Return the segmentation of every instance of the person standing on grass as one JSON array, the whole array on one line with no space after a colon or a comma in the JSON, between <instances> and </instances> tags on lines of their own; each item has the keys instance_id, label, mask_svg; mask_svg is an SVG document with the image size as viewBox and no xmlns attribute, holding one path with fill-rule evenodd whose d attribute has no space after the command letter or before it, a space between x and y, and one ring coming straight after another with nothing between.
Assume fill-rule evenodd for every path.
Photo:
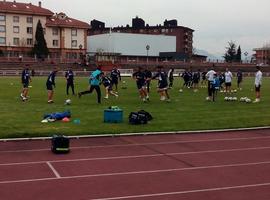
<instances>
[{"instance_id":1,"label":"person standing on grass","mask_svg":"<svg viewBox=\"0 0 270 200\"><path fill-rule=\"evenodd\" d=\"M69 88L70 86L72 90L72 94L75 95L74 86L74 74L72 70L70 68L67 72L66 70L65 76L66 80L66 95L69 95Z\"/></svg>"},{"instance_id":2,"label":"person standing on grass","mask_svg":"<svg viewBox=\"0 0 270 200\"><path fill-rule=\"evenodd\" d=\"M46 85L48 93L48 102L49 104L54 103L53 99L54 91L55 86L56 88L55 79L57 71L57 69L55 69L51 72L50 73L47 79Z\"/></svg>"},{"instance_id":3,"label":"person standing on grass","mask_svg":"<svg viewBox=\"0 0 270 200\"><path fill-rule=\"evenodd\" d=\"M239 69L238 68L237 77L237 86L239 90L242 90L241 85L243 79L243 75L241 70Z\"/></svg>"},{"instance_id":4,"label":"person standing on grass","mask_svg":"<svg viewBox=\"0 0 270 200\"><path fill-rule=\"evenodd\" d=\"M121 82L121 74L119 70L115 67L114 67L111 72L112 87L113 86L115 85L115 91L118 92L118 85L119 79Z\"/></svg>"},{"instance_id":5,"label":"person standing on grass","mask_svg":"<svg viewBox=\"0 0 270 200\"><path fill-rule=\"evenodd\" d=\"M26 101L28 99L29 85L30 81L31 83L31 78L30 74L29 67L30 66L26 65L24 70L22 72L21 79L22 87L23 85L22 91L20 96L22 100L22 101Z\"/></svg>"},{"instance_id":6,"label":"person standing on grass","mask_svg":"<svg viewBox=\"0 0 270 200\"><path fill-rule=\"evenodd\" d=\"M100 105L101 101L101 92L99 84L100 85L101 72L102 74L100 66L97 66L96 70L94 71L90 74L89 83L89 89L85 91L81 92L78 93L78 96L80 99L82 95L88 94L93 92L93 90L96 90L97 96L97 101Z\"/></svg>"},{"instance_id":7,"label":"person standing on grass","mask_svg":"<svg viewBox=\"0 0 270 200\"><path fill-rule=\"evenodd\" d=\"M261 95L260 93L262 82L262 73L260 69L260 66L256 66L257 71L255 75L255 86L256 98L253 102L253 103L257 103L260 102Z\"/></svg>"},{"instance_id":8,"label":"person standing on grass","mask_svg":"<svg viewBox=\"0 0 270 200\"><path fill-rule=\"evenodd\" d=\"M160 95L160 99L161 101L165 101L170 102L170 97L168 93L168 86L167 75L162 66L158 66L157 69L158 73L154 76L153 75L153 79L158 79L158 87L157 91Z\"/></svg>"},{"instance_id":9,"label":"person standing on grass","mask_svg":"<svg viewBox=\"0 0 270 200\"><path fill-rule=\"evenodd\" d=\"M173 87L174 75L173 77L174 73L174 68L171 68L168 73L169 84L169 88L172 88Z\"/></svg>"},{"instance_id":10,"label":"person standing on grass","mask_svg":"<svg viewBox=\"0 0 270 200\"><path fill-rule=\"evenodd\" d=\"M139 67L137 72L133 73L133 79L135 79L136 80L137 88L139 92L140 97L144 103L145 102L148 100L149 100L149 96L147 95L146 84L146 78L145 74L142 70L142 67Z\"/></svg>"},{"instance_id":11,"label":"person standing on grass","mask_svg":"<svg viewBox=\"0 0 270 200\"><path fill-rule=\"evenodd\" d=\"M199 85L200 79L200 68L198 71L193 73L193 79L192 77L193 81L193 90L194 92L198 92Z\"/></svg>"},{"instance_id":12,"label":"person standing on grass","mask_svg":"<svg viewBox=\"0 0 270 200\"><path fill-rule=\"evenodd\" d=\"M226 94L231 93L232 80L233 76L231 72L230 72L228 68L226 68L225 77L225 86Z\"/></svg>"},{"instance_id":13,"label":"person standing on grass","mask_svg":"<svg viewBox=\"0 0 270 200\"><path fill-rule=\"evenodd\" d=\"M212 88L212 84L214 80L214 76L216 73L212 68L211 70L207 72L206 77L208 81L208 98L207 96L206 100L209 101L212 99L213 92Z\"/></svg>"},{"instance_id":14,"label":"person standing on grass","mask_svg":"<svg viewBox=\"0 0 270 200\"><path fill-rule=\"evenodd\" d=\"M152 76L152 72L146 68L144 72L145 73L146 81L146 85L147 93L149 96L150 91L150 87Z\"/></svg>"}]
</instances>

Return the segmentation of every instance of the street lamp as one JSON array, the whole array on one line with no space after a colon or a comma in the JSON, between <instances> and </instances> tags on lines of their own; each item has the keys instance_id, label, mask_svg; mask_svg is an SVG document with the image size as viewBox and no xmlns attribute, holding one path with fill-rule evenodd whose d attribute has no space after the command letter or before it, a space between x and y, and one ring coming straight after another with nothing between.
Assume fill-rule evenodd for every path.
<instances>
[{"instance_id":1,"label":"street lamp","mask_svg":"<svg viewBox=\"0 0 270 200\"><path fill-rule=\"evenodd\" d=\"M148 58L150 47L150 45L146 45L147 55L147 64L148 62Z\"/></svg>"},{"instance_id":2,"label":"street lamp","mask_svg":"<svg viewBox=\"0 0 270 200\"><path fill-rule=\"evenodd\" d=\"M247 60L248 52L246 52L244 53L246 62L247 64Z\"/></svg>"}]
</instances>

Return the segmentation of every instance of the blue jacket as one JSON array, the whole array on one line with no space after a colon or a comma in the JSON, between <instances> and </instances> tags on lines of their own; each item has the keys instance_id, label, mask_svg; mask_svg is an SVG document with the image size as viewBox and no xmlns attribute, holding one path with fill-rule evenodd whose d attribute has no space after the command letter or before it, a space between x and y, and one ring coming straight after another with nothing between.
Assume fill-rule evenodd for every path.
<instances>
[{"instance_id":1,"label":"blue jacket","mask_svg":"<svg viewBox=\"0 0 270 200\"><path fill-rule=\"evenodd\" d=\"M95 71L91 73L90 77L89 82L91 85L98 86L100 83L100 79L101 71L97 69L96 71L95 69Z\"/></svg>"}]
</instances>

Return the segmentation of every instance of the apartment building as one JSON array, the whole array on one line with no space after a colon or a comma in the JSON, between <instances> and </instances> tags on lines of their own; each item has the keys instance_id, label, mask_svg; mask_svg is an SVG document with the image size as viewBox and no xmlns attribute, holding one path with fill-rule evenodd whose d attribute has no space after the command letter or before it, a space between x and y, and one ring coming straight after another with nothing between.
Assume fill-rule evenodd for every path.
<instances>
[{"instance_id":1,"label":"apartment building","mask_svg":"<svg viewBox=\"0 0 270 200\"><path fill-rule=\"evenodd\" d=\"M40 21L42 25L46 42L49 49L51 59L52 58L78 58L86 53L87 37L87 30L91 27L86 23L69 17L64 13L55 14L51 11L49 9L43 8L40 1L38 5L34 5L30 3L18 3L15 1L11 2L5 1L0 1L0 50L3 55L14 56L27 55L31 50L34 45L36 28L38 21Z\"/></svg>"}]
</instances>

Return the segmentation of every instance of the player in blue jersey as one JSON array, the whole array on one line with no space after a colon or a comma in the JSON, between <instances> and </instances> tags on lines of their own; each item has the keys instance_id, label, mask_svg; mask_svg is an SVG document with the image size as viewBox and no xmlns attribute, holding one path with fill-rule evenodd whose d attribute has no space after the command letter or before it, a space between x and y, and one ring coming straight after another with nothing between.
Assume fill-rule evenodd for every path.
<instances>
[{"instance_id":1,"label":"player in blue jersey","mask_svg":"<svg viewBox=\"0 0 270 200\"><path fill-rule=\"evenodd\" d=\"M28 99L29 85L30 81L31 83L31 78L30 74L29 67L30 66L26 65L24 70L22 72L21 79L22 87L23 85L22 91L20 96L23 101L27 100Z\"/></svg>"}]
</instances>

